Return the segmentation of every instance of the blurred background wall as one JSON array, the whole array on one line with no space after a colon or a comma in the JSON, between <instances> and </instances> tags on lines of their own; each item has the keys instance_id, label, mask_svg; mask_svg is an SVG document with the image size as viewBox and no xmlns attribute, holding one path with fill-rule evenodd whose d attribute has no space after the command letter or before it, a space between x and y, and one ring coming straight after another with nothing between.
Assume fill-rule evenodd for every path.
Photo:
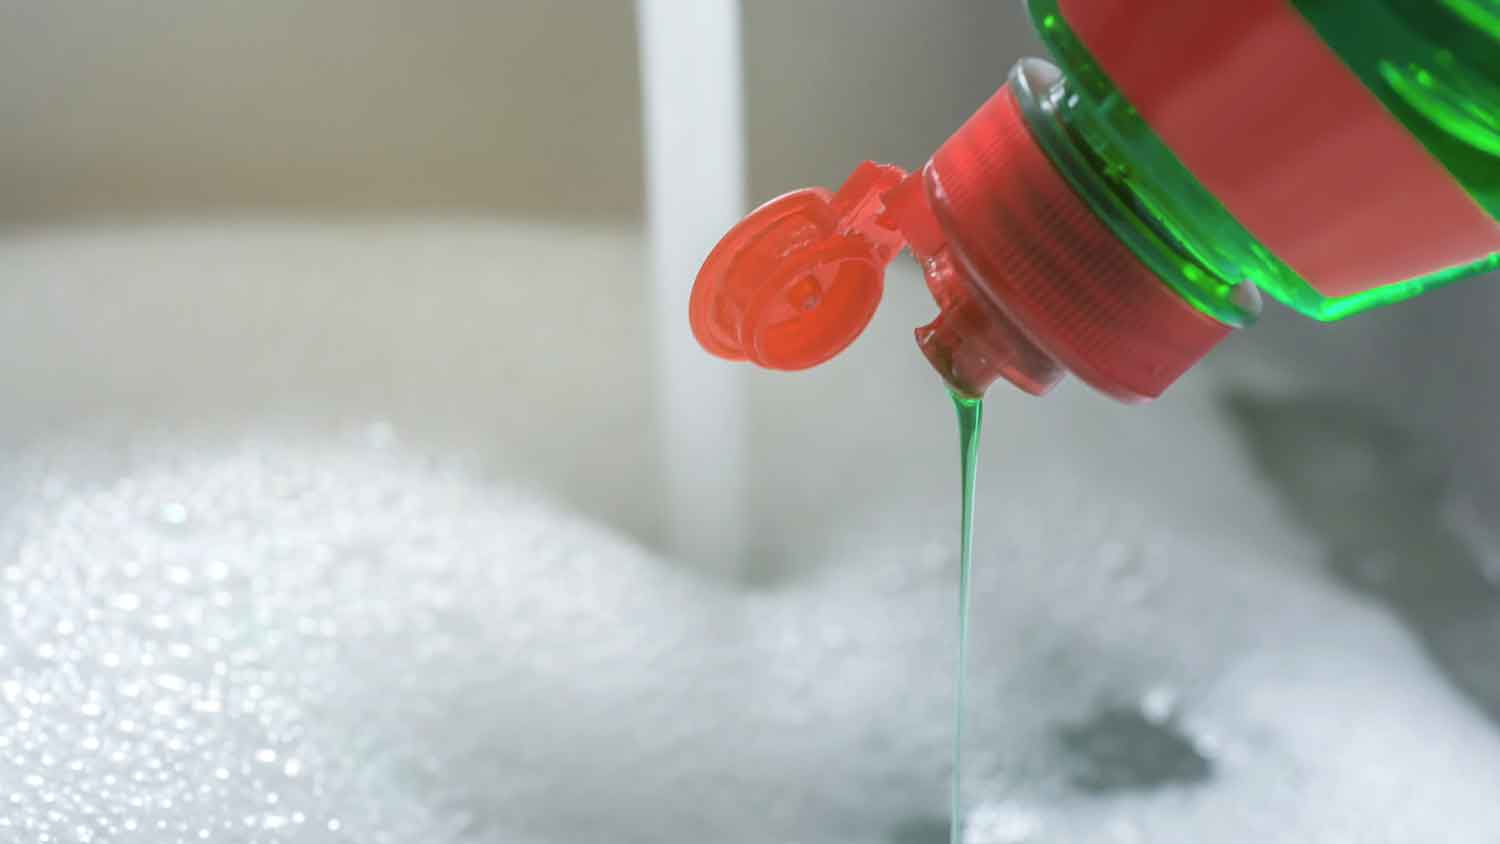
<instances>
[{"instance_id":1,"label":"blurred background wall","mask_svg":"<svg viewBox=\"0 0 1500 844\"><path fill-rule=\"evenodd\" d=\"M7 124L0 164L0 219L11 222L147 215L185 216L208 210L283 212L366 211L477 211L529 216L634 216L640 214L641 140L632 3L360 0L271 0L255 3L196 2L192 0L8 2L0 14L0 110Z\"/></svg>"},{"instance_id":2,"label":"blurred background wall","mask_svg":"<svg viewBox=\"0 0 1500 844\"><path fill-rule=\"evenodd\" d=\"M633 3L628 1L326 0L235 4L187 0L10 2L0 12L0 110L6 125L0 162L0 222L17 223L153 215L184 216L209 210L283 212L366 211L467 211L522 216L638 219L642 211L641 130ZM1036 49L1018 2L870 2L866 0L752 0L743 16L753 197L771 196L793 185L837 181L863 156L916 163L1001 81L1013 56Z\"/></svg>"}]
</instances>

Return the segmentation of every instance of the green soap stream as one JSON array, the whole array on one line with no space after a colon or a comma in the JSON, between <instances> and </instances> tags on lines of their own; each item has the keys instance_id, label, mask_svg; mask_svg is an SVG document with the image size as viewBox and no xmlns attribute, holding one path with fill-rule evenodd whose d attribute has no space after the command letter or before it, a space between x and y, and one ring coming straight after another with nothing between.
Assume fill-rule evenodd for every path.
<instances>
[{"instance_id":1,"label":"green soap stream","mask_svg":"<svg viewBox=\"0 0 1500 844\"><path fill-rule=\"evenodd\" d=\"M958 604L958 647L955 683L954 724L949 844L959 844L961 837L962 808L961 801L962 759L965 691L967 668L969 606L973 516L979 438L983 414L982 400L952 393L959 425L962 496L961 501L960 574Z\"/></svg>"}]
</instances>

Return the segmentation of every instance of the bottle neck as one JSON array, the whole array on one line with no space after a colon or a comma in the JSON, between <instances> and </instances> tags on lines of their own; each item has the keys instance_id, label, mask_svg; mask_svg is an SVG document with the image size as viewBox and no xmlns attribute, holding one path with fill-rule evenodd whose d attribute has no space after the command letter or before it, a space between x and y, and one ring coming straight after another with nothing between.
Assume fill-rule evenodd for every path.
<instances>
[{"instance_id":1,"label":"bottle neck","mask_svg":"<svg viewBox=\"0 0 1500 844\"><path fill-rule=\"evenodd\" d=\"M1036 92L1058 81L1054 67L1034 60L1017 65L1006 84L937 150L920 175L921 202L911 197L913 178L887 195L887 207L923 266L943 317L917 334L920 346L949 383L972 395L996 377L1003 377L1025 390L1040 394L1066 371L1119 400L1135 402L1153 399L1230 332L1232 325L1201 312L1160 279L1104 221L1041 146L1036 127L1059 125ZM983 343L972 343L975 324L984 326Z\"/></svg>"},{"instance_id":2,"label":"bottle neck","mask_svg":"<svg viewBox=\"0 0 1500 844\"><path fill-rule=\"evenodd\" d=\"M1131 148L1131 124L1140 120L1131 107L1115 92L1101 102L1084 93L1084 89L1044 59L1026 59L1019 63L1012 84L1021 113L1037 144L1076 193L1125 246L1163 282L1196 309L1229 326L1239 328L1254 322L1261 310L1261 296L1253 283L1227 277L1235 271L1207 254L1215 248L1211 236L1196 231L1190 223L1222 209L1196 208L1203 202L1184 185L1174 184L1177 174L1170 168L1157 165Z\"/></svg>"}]
</instances>

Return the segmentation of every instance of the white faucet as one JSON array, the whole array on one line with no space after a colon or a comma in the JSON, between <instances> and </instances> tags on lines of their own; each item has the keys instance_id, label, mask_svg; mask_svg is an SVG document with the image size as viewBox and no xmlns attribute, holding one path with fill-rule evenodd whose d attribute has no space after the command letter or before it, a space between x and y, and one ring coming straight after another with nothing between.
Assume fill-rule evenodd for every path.
<instances>
[{"instance_id":1,"label":"white faucet","mask_svg":"<svg viewBox=\"0 0 1500 844\"><path fill-rule=\"evenodd\" d=\"M748 427L744 381L738 367L703 354L691 334L688 321L688 296L699 265L717 240L746 211L739 5L737 0L637 0L637 12L645 135L647 198L653 335L666 508L666 537L671 551L682 559L731 575L740 572L748 535Z\"/></svg>"}]
</instances>

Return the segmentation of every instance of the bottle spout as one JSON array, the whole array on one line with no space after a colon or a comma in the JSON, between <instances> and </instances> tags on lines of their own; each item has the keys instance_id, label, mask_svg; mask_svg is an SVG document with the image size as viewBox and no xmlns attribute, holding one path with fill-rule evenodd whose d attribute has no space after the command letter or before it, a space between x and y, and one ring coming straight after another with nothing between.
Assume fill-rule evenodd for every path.
<instances>
[{"instance_id":1,"label":"bottle spout","mask_svg":"<svg viewBox=\"0 0 1500 844\"><path fill-rule=\"evenodd\" d=\"M932 210L930 197L924 185L924 171L911 174L885 196L886 212L893 225L908 237L911 250L922 268L927 286L940 311L937 318L915 330L917 345L932 366L951 388L966 396L979 397L1001 376L1031 395L1043 396L1068 373L1055 358L1034 343L998 305L987 300L965 266L955 259L944 232Z\"/></svg>"},{"instance_id":2,"label":"bottle spout","mask_svg":"<svg viewBox=\"0 0 1500 844\"><path fill-rule=\"evenodd\" d=\"M916 344L939 375L957 392L968 397L981 397L994 381L1002 377L1030 395L1043 396L1065 376L1066 371L1058 362L1032 343L1011 321L996 309L978 300L973 294L965 293L960 299L943 308L933 321L915 330Z\"/></svg>"}]
</instances>

